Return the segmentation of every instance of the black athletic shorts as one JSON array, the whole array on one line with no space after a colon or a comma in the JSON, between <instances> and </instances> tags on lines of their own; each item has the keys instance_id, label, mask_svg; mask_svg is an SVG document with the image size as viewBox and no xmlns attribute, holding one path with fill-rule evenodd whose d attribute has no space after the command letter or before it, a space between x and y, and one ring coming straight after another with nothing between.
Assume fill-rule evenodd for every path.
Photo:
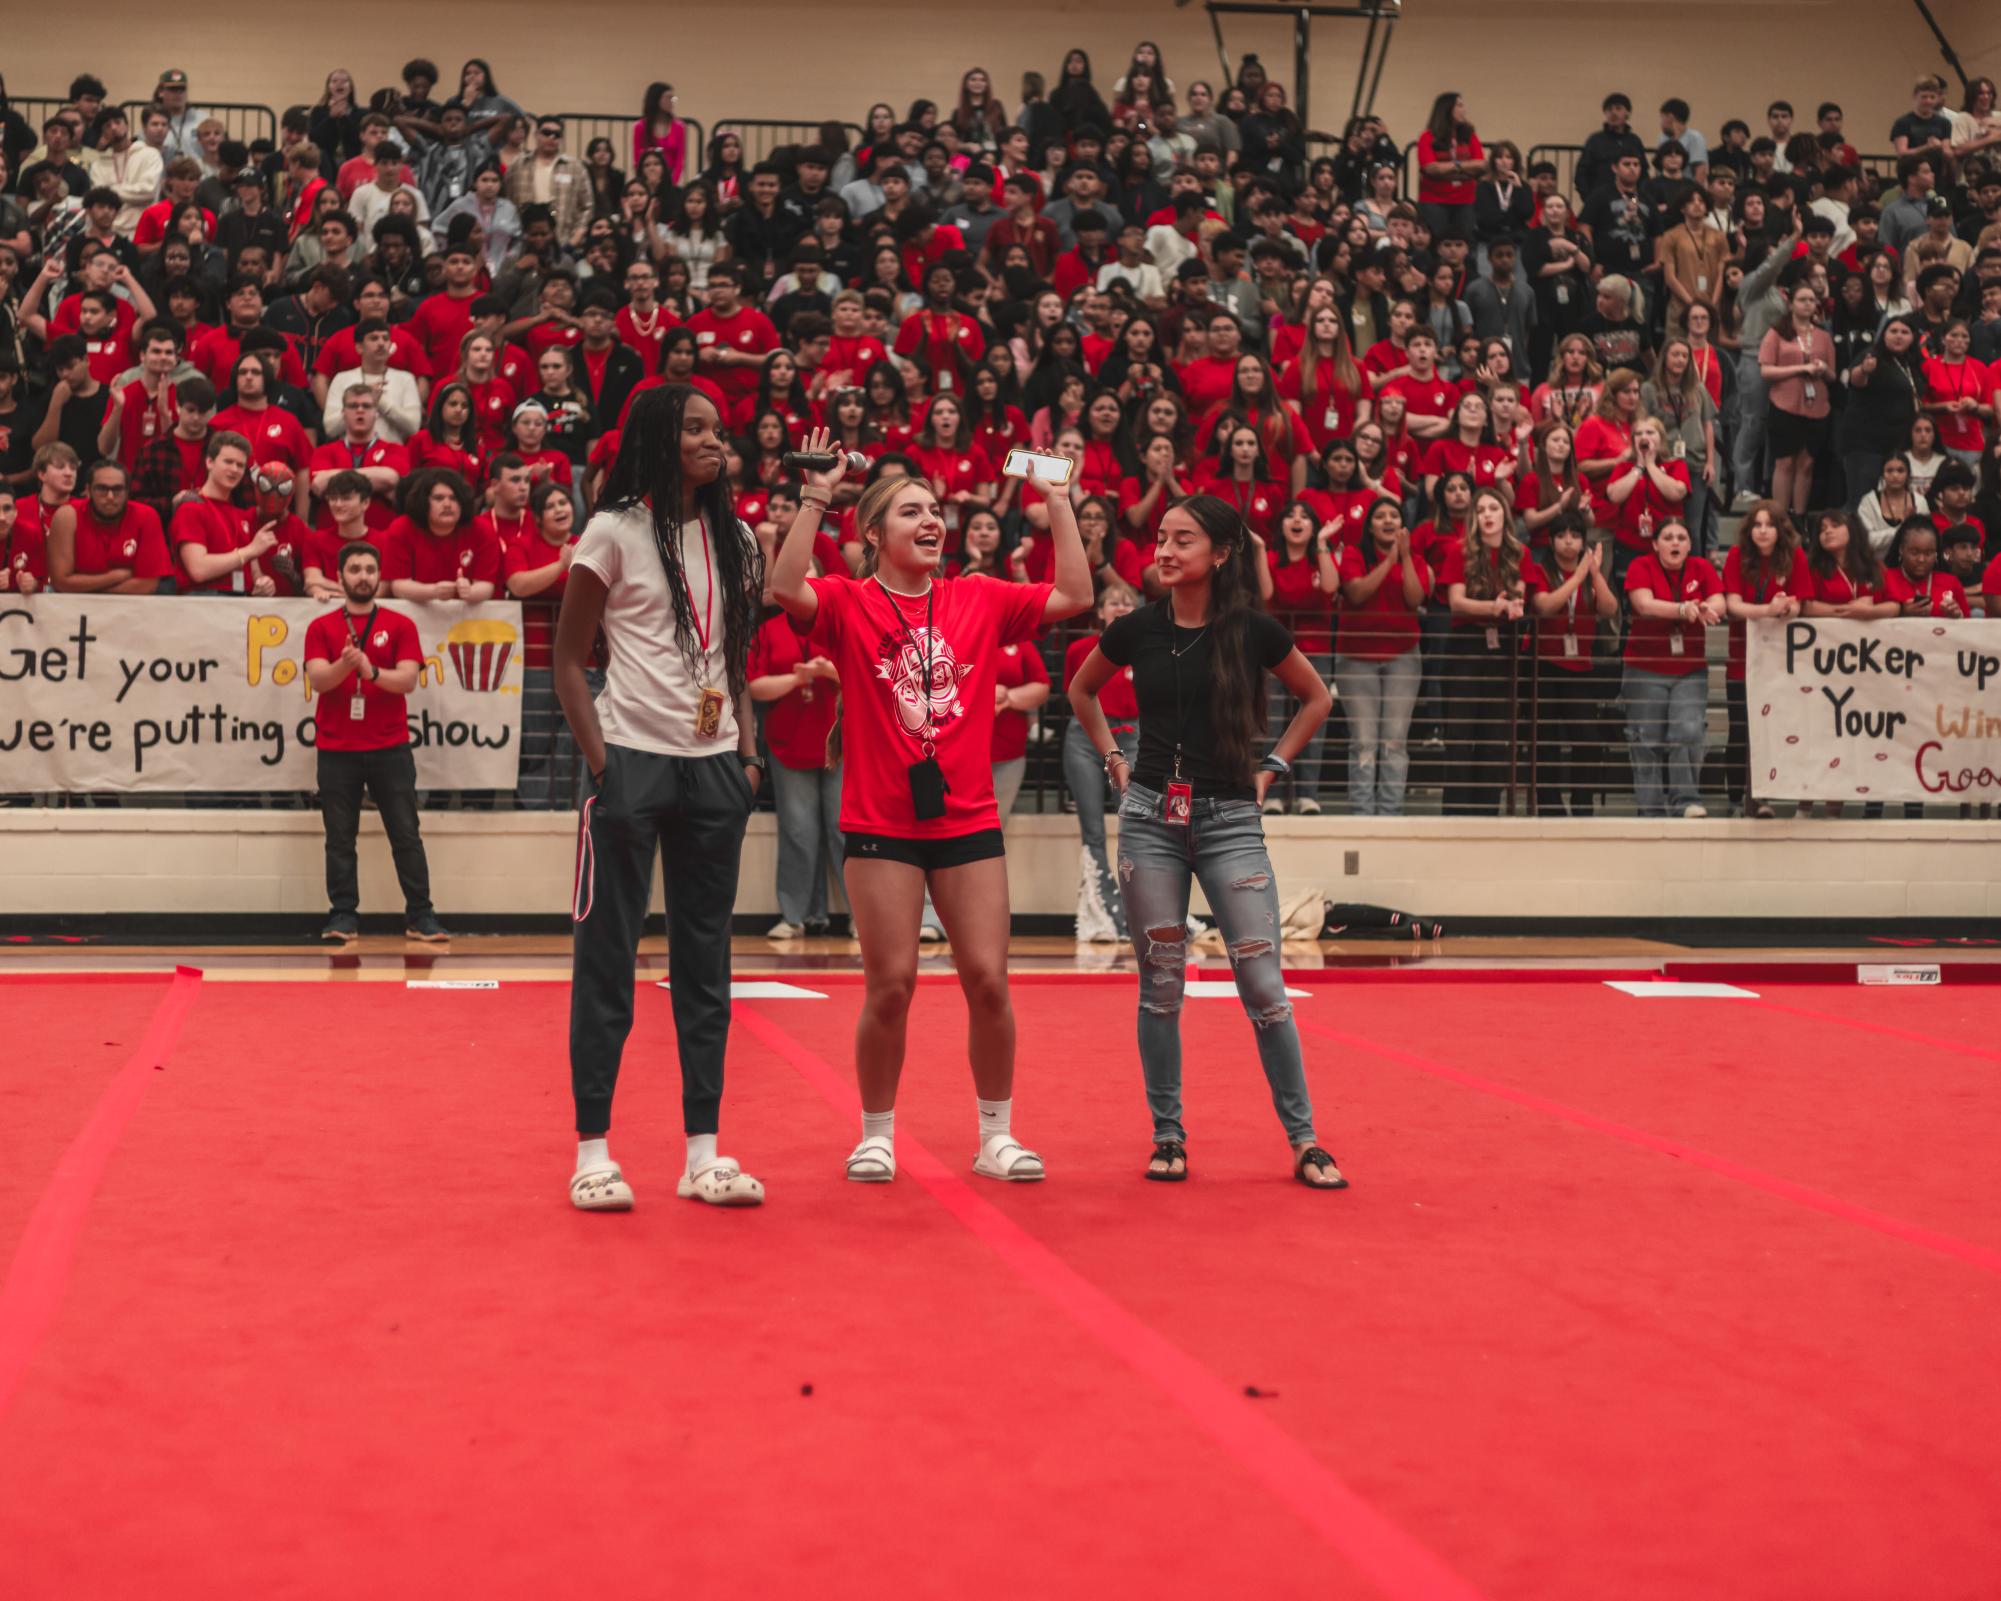
<instances>
[{"instance_id":1,"label":"black athletic shorts","mask_svg":"<svg viewBox=\"0 0 2001 1601\"><path fill-rule=\"evenodd\" d=\"M942 838L911 838L847 831L843 833L845 860L888 860L904 863L928 872L960 866L1004 856L1004 841L1001 829L995 828Z\"/></svg>"}]
</instances>

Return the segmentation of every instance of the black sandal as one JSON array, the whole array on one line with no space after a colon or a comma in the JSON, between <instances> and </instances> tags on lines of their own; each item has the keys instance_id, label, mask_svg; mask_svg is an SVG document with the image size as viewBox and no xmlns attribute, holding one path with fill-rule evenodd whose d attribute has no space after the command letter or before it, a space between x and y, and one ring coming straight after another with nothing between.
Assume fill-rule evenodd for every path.
<instances>
[{"instance_id":1,"label":"black sandal","mask_svg":"<svg viewBox=\"0 0 2001 1601\"><path fill-rule=\"evenodd\" d=\"M1308 1147L1298 1153L1295 1166L1295 1176L1298 1182L1317 1190L1336 1190L1348 1187L1348 1181L1341 1176L1332 1156L1316 1144ZM1334 1180L1330 1183L1307 1177L1305 1169L1310 1165L1318 1172L1332 1173Z\"/></svg>"},{"instance_id":2,"label":"black sandal","mask_svg":"<svg viewBox=\"0 0 2001 1601\"><path fill-rule=\"evenodd\" d=\"M1178 1141L1162 1141L1155 1144L1146 1169L1143 1174L1147 1180L1161 1182L1184 1182L1188 1175L1187 1155L1185 1145ZM1152 1162L1163 1162L1169 1164L1163 1171L1154 1171ZM1181 1164L1180 1171L1175 1171L1171 1165L1177 1161Z\"/></svg>"}]
</instances>

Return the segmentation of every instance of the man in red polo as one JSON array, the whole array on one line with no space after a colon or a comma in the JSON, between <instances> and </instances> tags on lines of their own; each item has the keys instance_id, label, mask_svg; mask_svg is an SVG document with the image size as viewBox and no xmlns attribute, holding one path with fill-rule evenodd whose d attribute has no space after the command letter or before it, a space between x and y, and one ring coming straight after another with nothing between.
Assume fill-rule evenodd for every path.
<instances>
[{"instance_id":1,"label":"man in red polo","mask_svg":"<svg viewBox=\"0 0 2001 1601\"><path fill-rule=\"evenodd\" d=\"M415 764L409 741L405 699L418 683L424 655L417 629L407 616L378 607L379 566L376 551L365 544L350 544L338 556L344 606L309 623L302 657L314 701L318 795L326 834L325 858L330 915L320 937L343 945L359 937L357 837L364 794L373 799L384 825L406 907L405 937L432 942L447 940L430 901L428 869L419 829Z\"/></svg>"},{"instance_id":2,"label":"man in red polo","mask_svg":"<svg viewBox=\"0 0 2001 1601\"><path fill-rule=\"evenodd\" d=\"M90 470L85 502L63 505L50 521L47 534L47 558L51 585L57 592L147 595L172 591L174 568L158 516L148 507L130 502L126 470L115 461L99 460Z\"/></svg>"}]
</instances>

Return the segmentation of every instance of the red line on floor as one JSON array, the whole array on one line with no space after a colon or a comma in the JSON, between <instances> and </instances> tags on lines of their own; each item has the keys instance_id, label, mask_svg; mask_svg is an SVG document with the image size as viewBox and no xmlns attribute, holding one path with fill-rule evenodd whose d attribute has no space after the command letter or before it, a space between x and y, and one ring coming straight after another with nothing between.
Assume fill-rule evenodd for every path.
<instances>
[{"instance_id":1,"label":"red line on floor","mask_svg":"<svg viewBox=\"0 0 2001 1601\"><path fill-rule=\"evenodd\" d=\"M1044 1298L1155 1386L1246 1469L1252 1477L1386 1594L1404 1601L1481 1601L1481 1593L1359 1495L1289 1434L1254 1410L1235 1389L1117 1302L982 1196L924 1147L906 1135L898 1143L899 1167ZM858 1095L847 1077L757 1011L740 1003L732 1011L752 1035L793 1066L839 1114L859 1117Z\"/></svg>"},{"instance_id":2,"label":"red line on floor","mask_svg":"<svg viewBox=\"0 0 2001 1601\"><path fill-rule=\"evenodd\" d=\"M0 1416L5 1416L42 1338L58 1311L91 1201L117 1143L144 1096L153 1073L171 1053L202 978L198 969L178 967L140 1042L101 1097L90 1118L65 1151L27 1223L0 1292Z\"/></svg>"},{"instance_id":3,"label":"red line on floor","mask_svg":"<svg viewBox=\"0 0 2001 1601\"><path fill-rule=\"evenodd\" d=\"M1768 1009L1811 1020L1830 1023L1987 1061L2001 1062L2001 1051L1986 1049L1947 1038L1806 1007L1783 1003L1761 996L1759 1003Z\"/></svg>"},{"instance_id":4,"label":"red line on floor","mask_svg":"<svg viewBox=\"0 0 2001 1601\"><path fill-rule=\"evenodd\" d=\"M1357 1048L1604 1135L1679 1159L1776 1196L1923 1248L1936 1251L1990 1272L2001 1273L2001 1252L1888 1215L1736 1161L1472 1073L1370 1038L1304 1021L1296 1021L1301 1033Z\"/></svg>"}]
</instances>

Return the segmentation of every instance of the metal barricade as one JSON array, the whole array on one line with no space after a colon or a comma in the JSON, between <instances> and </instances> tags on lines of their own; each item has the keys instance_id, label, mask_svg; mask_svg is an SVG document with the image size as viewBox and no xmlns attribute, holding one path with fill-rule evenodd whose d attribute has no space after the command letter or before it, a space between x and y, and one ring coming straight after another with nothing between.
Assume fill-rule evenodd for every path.
<instances>
[{"instance_id":1,"label":"metal barricade","mask_svg":"<svg viewBox=\"0 0 2001 1601\"><path fill-rule=\"evenodd\" d=\"M629 114L556 112L565 125L565 148L582 161L591 142L600 137L609 139L614 153L613 167L632 176L632 129L637 119ZM685 183L699 174L706 162L706 136L703 124L696 119L680 115L678 119L687 130L686 169L680 178Z\"/></svg>"},{"instance_id":2,"label":"metal barricade","mask_svg":"<svg viewBox=\"0 0 2001 1601\"><path fill-rule=\"evenodd\" d=\"M779 148L790 145L811 145L817 142L822 121L784 120L728 117L717 119L713 133L734 132L743 142L743 162L746 168L768 157ZM857 149L866 131L858 124L841 122L849 137L849 150Z\"/></svg>"},{"instance_id":3,"label":"metal barricade","mask_svg":"<svg viewBox=\"0 0 2001 1601\"><path fill-rule=\"evenodd\" d=\"M276 141L278 117L271 107L260 104L204 101L191 98L191 108L222 121L226 130L225 137L247 143L260 139ZM135 139L139 137L142 113L153 103L149 100L130 100L123 105L131 122Z\"/></svg>"}]
</instances>

